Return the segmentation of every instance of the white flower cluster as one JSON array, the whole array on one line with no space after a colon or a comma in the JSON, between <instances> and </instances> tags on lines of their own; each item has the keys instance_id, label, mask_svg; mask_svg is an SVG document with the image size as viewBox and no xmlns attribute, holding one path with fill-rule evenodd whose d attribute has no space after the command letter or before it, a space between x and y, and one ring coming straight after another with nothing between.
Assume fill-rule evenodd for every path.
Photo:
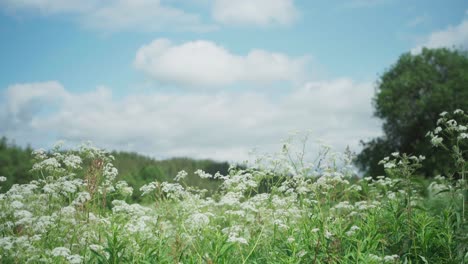
<instances>
[{"instance_id":1,"label":"white flower cluster","mask_svg":"<svg viewBox=\"0 0 468 264\"><path fill-rule=\"evenodd\" d=\"M464 140L468 139L468 116L462 109L457 109L452 114L447 112L443 112L439 115L441 116L437 121L437 127L433 131L429 131L425 136L430 137L431 143L434 147L438 147L443 146L444 138L450 135L454 137L458 140Z\"/></svg>"},{"instance_id":2,"label":"white flower cluster","mask_svg":"<svg viewBox=\"0 0 468 264\"><path fill-rule=\"evenodd\" d=\"M188 173L184 170L181 171L180 170L176 176L175 176L174 180L178 182L184 179L188 176Z\"/></svg>"}]
</instances>

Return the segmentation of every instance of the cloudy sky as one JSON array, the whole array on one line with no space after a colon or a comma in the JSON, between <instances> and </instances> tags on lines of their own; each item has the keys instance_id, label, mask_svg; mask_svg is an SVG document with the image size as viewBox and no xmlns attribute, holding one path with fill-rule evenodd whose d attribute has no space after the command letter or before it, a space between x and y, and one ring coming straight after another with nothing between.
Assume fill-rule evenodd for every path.
<instances>
[{"instance_id":1,"label":"cloudy sky","mask_svg":"<svg viewBox=\"0 0 468 264\"><path fill-rule=\"evenodd\" d=\"M310 131L311 139L321 139L340 151L349 145L353 151L359 151L359 141L381 135L381 122L373 117L371 101L378 77L405 52L417 53L423 47L455 47L468 48L468 3L463 0L356 0L338 1L280 0L75 0L0 0L0 134L20 144L47 148L60 138L72 145L88 139L105 148L140 152L156 158L179 156L234 161L244 160L252 149L273 151L291 131Z\"/></svg>"}]
</instances>

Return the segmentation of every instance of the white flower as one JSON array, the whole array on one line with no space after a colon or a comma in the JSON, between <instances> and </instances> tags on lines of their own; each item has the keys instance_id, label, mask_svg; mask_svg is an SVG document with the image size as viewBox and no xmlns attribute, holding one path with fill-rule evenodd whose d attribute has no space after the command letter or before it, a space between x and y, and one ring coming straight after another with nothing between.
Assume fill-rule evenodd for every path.
<instances>
[{"instance_id":1,"label":"white flower","mask_svg":"<svg viewBox=\"0 0 468 264\"><path fill-rule=\"evenodd\" d=\"M446 122L449 127L456 127L457 126L457 122L453 119L449 120Z\"/></svg>"},{"instance_id":2,"label":"white flower","mask_svg":"<svg viewBox=\"0 0 468 264\"><path fill-rule=\"evenodd\" d=\"M68 155L67 155L63 161L65 165L66 166L70 168L75 169L80 168L82 161L80 157L72 154Z\"/></svg>"},{"instance_id":3,"label":"white flower","mask_svg":"<svg viewBox=\"0 0 468 264\"><path fill-rule=\"evenodd\" d=\"M151 183L144 185L140 188L141 193L142 192L141 196L142 196L146 195L159 187L159 183L157 182L151 182Z\"/></svg>"},{"instance_id":4,"label":"white flower","mask_svg":"<svg viewBox=\"0 0 468 264\"><path fill-rule=\"evenodd\" d=\"M442 144L443 140L443 138L437 136L433 136L435 137L432 137L431 142L432 145L437 147L438 146Z\"/></svg>"},{"instance_id":5,"label":"white flower","mask_svg":"<svg viewBox=\"0 0 468 264\"><path fill-rule=\"evenodd\" d=\"M0 182L5 182L7 179L5 176L0 176Z\"/></svg>"},{"instance_id":6,"label":"white flower","mask_svg":"<svg viewBox=\"0 0 468 264\"><path fill-rule=\"evenodd\" d=\"M210 221L207 215L202 213L196 213L191 215L190 215L186 221L186 223L189 227L191 229L200 229L208 225Z\"/></svg>"},{"instance_id":7,"label":"white flower","mask_svg":"<svg viewBox=\"0 0 468 264\"><path fill-rule=\"evenodd\" d=\"M198 175L201 178L212 178L213 176L211 174L207 173L202 170L198 169L200 170L195 171L194 173Z\"/></svg>"},{"instance_id":8,"label":"white flower","mask_svg":"<svg viewBox=\"0 0 468 264\"><path fill-rule=\"evenodd\" d=\"M90 246L89 244L89 248L94 251L98 252L103 250L103 247L100 245L95 244L91 244Z\"/></svg>"},{"instance_id":9,"label":"white flower","mask_svg":"<svg viewBox=\"0 0 468 264\"><path fill-rule=\"evenodd\" d=\"M73 255L71 255L67 256L67 259L70 264L79 264L83 262L83 257L79 255L75 254Z\"/></svg>"},{"instance_id":10,"label":"white flower","mask_svg":"<svg viewBox=\"0 0 468 264\"><path fill-rule=\"evenodd\" d=\"M302 250L298 252L297 255L300 259L301 258L307 254L308 253L304 250Z\"/></svg>"},{"instance_id":11,"label":"white flower","mask_svg":"<svg viewBox=\"0 0 468 264\"><path fill-rule=\"evenodd\" d=\"M174 179L175 181L179 181L185 179L188 175L188 173L184 170L181 171L180 170Z\"/></svg>"},{"instance_id":12,"label":"white flower","mask_svg":"<svg viewBox=\"0 0 468 264\"><path fill-rule=\"evenodd\" d=\"M82 205L91 199L91 197L89 193L87 192L80 192L72 203L74 205Z\"/></svg>"},{"instance_id":13,"label":"white flower","mask_svg":"<svg viewBox=\"0 0 468 264\"><path fill-rule=\"evenodd\" d=\"M387 255L389 256L384 256L383 261L386 263L393 263L400 257L397 255Z\"/></svg>"},{"instance_id":14,"label":"white flower","mask_svg":"<svg viewBox=\"0 0 468 264\"><path fill-rule=\"evenodd\" d=\"M71 253L69 249L64 247L56 247L58 248L54 248L51 253L54 256L59 256L66 257L70 256L70 252Z\"/></svg>"},{"instance_id":15,"label":"white flower","mask_svg":"<svg viewBox=\"0 0 468 264\"><path fill-rule=\"evenodd\" d=\"M120 194L122 194L124 196L129 196L133 194L133 188L130 186L127 185L129 184L125 181L120 181L116 183L116 188Z\"/></svg>"},{"instance_id":16,"label":"white flower","mask_svg":"<svg viewBox=\"0 0 468 264\"><path fill-rule=\"evenodd\" d=\"M437 127L436 128L434 131L435 134L437 134L441 132L442 130L443 129L439 126Z\"/></svg>"},{"instance_id":17,"label":"white flower","mask_svg":"<svg viewBox=\"0 0 468 264\"><path fill-rule=\"evenodd\" d=\"M235 243L244 244L248 244L248 242L245 238L234 236L229 236L228 240L226 241L228 242Z\"/></svg>"},{"instance_id":18,"label":"white flower","mask_svg":"<svg viewBox=\"0 0 468 264\"><path fill-rule=\"evenodd\" d=\"M457 109L452 113L457 114L463 114L464 112L464 111L460 109Z\"/></svg>"},{"instance_id":19,"label":"white flower","mask_svg":"<svg viewBox=\"0 0 468 264\"><path fill-rule=\"evenodd\" d=\"M439 114L439 115L443 117L449 113L446 111L443 112Z\"/></svg>"},{"instance_id":20,"label":"white flower","mask_svg":"<svg viewBox=\"0 0 468 264\"><path fill-rule=\"evenodd\" d=\"M24 205L22 202L18 201L14 201L9 205L14 209L19 209L23 207Z\"/></svg>"},{"instance_id":21,"label":"white flower","mask_svg":"<svg viewBox=\"0 0 468 264\"><path fill-rule=\"evenodd\" d=\"M468 133L460 133L460 135L456 138L459 140L463 139L467 139L468 137Z\"/></svg>"},{"instance_id":22,"label":"white flower","mask_svg":"<svg viewBox=\"0 0 468 264\"><path fill-rule=\"evenodd\" d=\"M369 259L374 261L378 261L378 262L382 261L382 258L378 256L373 254L369 254Z\"/></svg>"}]
</instances>

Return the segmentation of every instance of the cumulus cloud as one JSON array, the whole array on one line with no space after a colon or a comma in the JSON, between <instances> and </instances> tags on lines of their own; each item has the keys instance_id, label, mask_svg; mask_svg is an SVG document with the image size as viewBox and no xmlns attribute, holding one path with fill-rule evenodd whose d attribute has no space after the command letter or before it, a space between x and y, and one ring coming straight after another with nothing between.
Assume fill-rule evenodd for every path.
<instances>
[{"instance_id":1,"label":"cumulus cloud","mask_svg":"<svg viewBox=\"0 0 468 264\"><path fill-rule=\"evenodd\" d=\"M34 115L38 113L42 105L48 104L48 105L52 106L60 100L67 96L67 93L61 84L56 81L48 81L50 82L35 83L19 84L11 85L5 92L5 96L7 100L6 108L4 113L8 113L8 124L13 126L31 121ZM5 129L9 129L8 125Z\"/></svg>"},{"instance_id":2,"label":"cumulus cloud","mask_svg":"<svg viewBox=\"0 0 468 264\"><path fill-rule=\"evenodd\" d=\"M412 53L420 53L423 47L432 48L438 48L442 47L453 48L457 48L468 49L468 19L464 19L461 23L455 26L450 26L443 30L433 32L429 36L425 37L423 42L416 47L411 50Z\"/></svg>"},{"instance_id":3,"label":"cumulus cloud","mask_svg":"<svg viewBox=\"0 0 468 264\"><path fill-rule=\"evenodd\" d=\"M266 151L276 150L282 139L294 130L312 130L312 139L322 139L341 150L348 145L357 150L359 140L381 134L378 122L371 118L372 114L370 99L374 91L370 83L357 83L349 79L339 79L328 81L307 83L281 98L273 98L267 94L256 92L224 92L205 94L188 93L184 94L155 92L134 94L119 99L113 98L110 88L100 87L88 93L71 93L55 82L13 85L8 88L9 92L4 94L8 119L14 118L19 113L29 111L29 118L16 119L23 124L0 132L11 138L24 142L36 135L49 135L50 140L65 139L72 142L91 140L107 148L134 151L162 158L177 156L189 156L197 158L210 158L219 160L240 161L246 159L249 151L256 147ZM29 102L38 102L34 111L30 111ZM56 109L50 109L50 101L56 101Z\"/></svg>"},{"instance_id":4,"label":"cumulus cloud","mask_svg":"<svg viewBox=\"0 0 468 264\"><path fill-rule=\"evenodd\" d=\"M302 76L307 61L307 57L291 58L286 55L262 50L253 50L244 56L234 54L224 48L212 42L202 40L183 43L179 45L175 45L166 39L157 39L147 45L143 45L138 51L133 65L138 69L144 72L153 78L160 81L188 85L194 85L213 86L230 84L241 81L267 82L276 81L290 81L298 79Z\"/></svg>"},{"instance_id":5,"label":"cumulus cloud","mask_svg":"<svg viewBox=\"0 0 468 264\"><path fill-rule=\"evenodd\" d=\"M12 12L20 12L24 11L46 15L72 14L77 17L81 24L87 27L100 30L107 32L124 31L147 31L151 32L164 30L181 31L207 31L216 30L216 26L203 23L199 15L186 12L180 9L168 6L162 4L160 0L119 0L113 1L91 0L70 1L54 0L5 0L0 5Z\"/></svg>"},{"instance_id":6,"label":"cumulus cloud","mask_svg":"<svg viewBox=\"0 0 468 264\"><path fill-rule=\"evenodd\" d=\"M215 0L212 9L212 15L215 20L221 23L228 24L253 25L265 26L273 24L286 25L292 24L298 17L299 13L294 4L294 0L238 0L234 1L230 0Z\"/></svg>"}]
</instances>

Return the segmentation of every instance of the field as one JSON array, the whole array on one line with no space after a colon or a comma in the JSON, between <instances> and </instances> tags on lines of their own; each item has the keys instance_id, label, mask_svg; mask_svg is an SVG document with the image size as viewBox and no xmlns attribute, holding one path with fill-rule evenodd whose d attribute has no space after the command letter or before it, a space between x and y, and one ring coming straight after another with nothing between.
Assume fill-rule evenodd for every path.
<instances>
[{"instance_id":1,"label":"field","mask_svg":"<svg viewBox=\"0 0 468 264\"><path fill-rule=\"evenodd\" d=\"M442 115L435 130L428 133L428 144L443 148L454 160L454 175L442 175L430 180L418 178L418 169L423 166L426 157L393 152L381 162L388 175L360 178L355 172L350 154L334 153L329 147L323 146L315 158L309 161L302 148L306 141L287 141L279 153L261 157L254 163L242 168L232 167L227 175L209 174L200 170L195 173L201 178L217 182L219 187L216 191L208 191L185 184L186 172L179 172L171 182L150 182L140 188L143 198L141 203L132 203L133 187L123 181L115 181L119 173L112 164L113 158L109 153L86 144L75 150L61 150L59 145L49 151L39 150L34 152L35 165L31 168L37 179L26 184L14 185L0 195L0 263L467 263L468 257L466 198L467 194L466 173L466 123L458 123L454 120L466 120L466 114L457 112Z\"/></svg>"}]
</instances>

